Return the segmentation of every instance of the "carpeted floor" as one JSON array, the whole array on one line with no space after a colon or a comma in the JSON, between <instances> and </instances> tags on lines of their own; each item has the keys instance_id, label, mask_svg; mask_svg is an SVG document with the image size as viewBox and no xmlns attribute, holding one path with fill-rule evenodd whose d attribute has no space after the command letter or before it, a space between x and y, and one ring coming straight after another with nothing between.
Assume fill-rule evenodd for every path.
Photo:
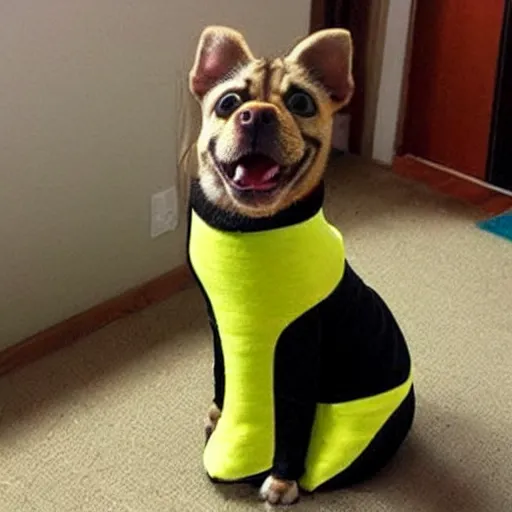
<instances>
[{"instance_id":1,"label":"carpeted floor","mask_svg":"<svg viewBox=\"0 0 512 512\"><path fill-rule=\"evenodd\" d=\"M374 166L341 159L330 169L327 214L343 230L351 263L387 299L407 334L415 362L418 411L413 433L391 465L373 481L354 489L303 498L294 511L508 512L512 508L512 244L474 227L480 213L445 197L439 197ZM203 415L211 397L211 372L210 347L202 301L194 289L109 326L73 346L0 380L0 512L189 512L254 511L264 509L249 486L214 487L202 473Z\"/></svg>"}]
</instances>

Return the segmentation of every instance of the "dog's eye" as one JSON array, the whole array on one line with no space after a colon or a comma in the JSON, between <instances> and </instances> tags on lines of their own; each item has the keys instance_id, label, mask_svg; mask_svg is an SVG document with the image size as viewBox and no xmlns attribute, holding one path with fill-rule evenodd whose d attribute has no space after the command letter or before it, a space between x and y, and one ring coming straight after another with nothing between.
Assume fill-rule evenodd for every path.
<instances>
[{"instance_id":1,"label":"dog's eye","mask_svg":"<svg viewBox=\"0 0 512 512\"><path fill-rule=\"evenodd\" d=\"M285 104L289 111L293 114L303 117L310 117L314 116L317 112L317 108L315 102L311 96L307 92L297 89L293 89L288 92L285 98Z\"/></svg>"},{"instance_id":2,"label":"dog's eye","mask_svg":"<svg viewBox=\"0 0 512 512\"><path fill-rule=\"evenodd\" d=\"M229 92L220 98L217 103L215 107L215 112L218 117L226 118L234 112L243 102L242 97L238 94L233 92Z\"/></svg>"}]
</instances>

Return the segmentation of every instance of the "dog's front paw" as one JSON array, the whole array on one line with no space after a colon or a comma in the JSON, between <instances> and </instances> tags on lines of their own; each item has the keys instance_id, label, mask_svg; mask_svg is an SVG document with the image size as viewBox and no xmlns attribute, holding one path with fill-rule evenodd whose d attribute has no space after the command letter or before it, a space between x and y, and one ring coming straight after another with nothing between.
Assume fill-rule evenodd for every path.
<instances>
[{"instance_id":1,"label":"dog's front paw","mask_svg":"<svg viewBox=\"0 0 512 512\"><path fill-rule=\"evenodd\" d=\"M299 489L296 481L282 480L271 475L265 480L259 492L261 499L273 505L289 505L295 503L299 498Z\"/></svg>"},{"instance_id":2,"label":"dog's front paw","mask_svg":"<svg viewBox=\"0 0 512 512\"><path fill-rule=\"evenodd\" d=\"M221 411L214 402L210 407L208 411L207 415L205 419L205 430L206 442L209 439L216 427L221 415Z\"/></svg>"}]
</instances>

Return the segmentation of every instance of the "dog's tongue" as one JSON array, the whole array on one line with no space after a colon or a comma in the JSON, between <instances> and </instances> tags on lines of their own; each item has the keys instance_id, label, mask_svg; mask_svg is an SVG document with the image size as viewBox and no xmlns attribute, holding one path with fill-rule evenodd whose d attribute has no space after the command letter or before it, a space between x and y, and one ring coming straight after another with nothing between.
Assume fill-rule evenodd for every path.
<instances>
[{"instance_id":1,"label":"dog's tongue","mask_svg":"<svg viewBox=\"0 0 512 512\"><path fill-rule=\"evenodd\" d=\"M242 158L239 162L236 167L233 181L238 188L257 190L267 190L273 188L276 184L279 172L279 166L271 159L262 155L252 155Z\"/></svg>"}]
</instances>

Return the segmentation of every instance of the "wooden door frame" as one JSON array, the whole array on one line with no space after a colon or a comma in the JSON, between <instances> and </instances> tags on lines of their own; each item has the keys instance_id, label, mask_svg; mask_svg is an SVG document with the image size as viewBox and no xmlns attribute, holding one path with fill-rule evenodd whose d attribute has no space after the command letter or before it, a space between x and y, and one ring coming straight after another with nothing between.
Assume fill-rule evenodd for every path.
<instances>
[{"instance_id":1,"label":"wooden door frame","mask_svg":"<svg viewBox=\"0 0 512 512\"><path fill-rule=\"evenodd\" d=\"M487 165L486 180L493 185L512 191L512 60L512 0L506 0L504 17L498 64L489 146Z\"/></svg>"},{"instance_id":2,"label":"wooden door frame","mask_svg":"<svg viewBox=\"0 0 512 512\"><path fill-rule=\"evenodd\" d=\"M379 41L378 45L373 45L371 51L380 53L375 59L377 69L373 69L368 91L365 94L365 106L354 114L362 117L361 126L355 136L360 142L361 151L364 156L391 166L395 152L397 137L399 133L404 86L404 76L407 65L411 20L415 0L380 0L378 20L372 20L368 41ZM312 0L311 5L310 28L312 32L330 25L329 12L334 0Z\"/></svg>"},{"instance_id":3,"label":"wooden door frame","mask_svg":"<svg viewBox=\"0 0 512 512\"><path fill-rule=\"evenodd\" d=\"M383 62L380 72L375 114L364 120L364 131L371 136L371 150L368 155L374 160L390 165L396 153L400 153L404 116L407 98L408 81L407 77L409 68L416 0L388 0L388 5L386 26L379 28L385 32L383 48ZM512 191L512 114L512 98L506 96L512 91L512 0L506 0L506 8L501 42L490 138L486 177L486 181L493 185ZM310 32L329 26L329 9L334 0L311 0ZM395 65L393 69L387 64L395 59ZM397 32L396 28L399 23L401 29Z\"/></svg>"},{"instance_id":4,"label":"wooden door frame","mask_svg":"<svg viewBox=\"0 0 512 512\"><path fill-rule=\"evenodd\" d=\"M386 165L392 165L397 149L401 142L401 135L404 112L404 102L407 95L408 79L407 75L410 63L411 36L416 8L416 0L389 0L384 39L382 64L374 128L372 159Z\"/></svg>"},{"instance_id":5,"label":"wooden door frame","mask_svg":"<svg viewBox=\"0 0 512 512\"><path fill-rule=\"evenodd\" d=\"M369 47L372 41L372 36L369 32L374 32L372 16L372 0L312 0L311 4L310 25L310 33L321 29L339 26L349 28L352 33L355 57L353 71L356 84L356 92L352 101L343 111L351 115L349 142L349 149L352 153L361 154L369 153L367 141L369 134L373 134L373 127L374 115L367 99L370 98L370 102L376 103L376 94L371 94L376 82L373 71L369 73L367 67L367 58Z\"/></svg>"},{"instance_id":6,"label":"wooden door frame","mask_svg":"<svg viewBox=\"0 0 512 512\"><path fill-rule=\"evenodd\" d=\"M417 0L411 0L409 19L407 30L407 37L405 45L405 55L403 67L403 75L398 108L396 131L394 143L394 156L398 156L403 154L403 140L405 120L408 96L409 88L409 75L411 67L413 41L417 4Z\"/></svg>"}]
</instances>

